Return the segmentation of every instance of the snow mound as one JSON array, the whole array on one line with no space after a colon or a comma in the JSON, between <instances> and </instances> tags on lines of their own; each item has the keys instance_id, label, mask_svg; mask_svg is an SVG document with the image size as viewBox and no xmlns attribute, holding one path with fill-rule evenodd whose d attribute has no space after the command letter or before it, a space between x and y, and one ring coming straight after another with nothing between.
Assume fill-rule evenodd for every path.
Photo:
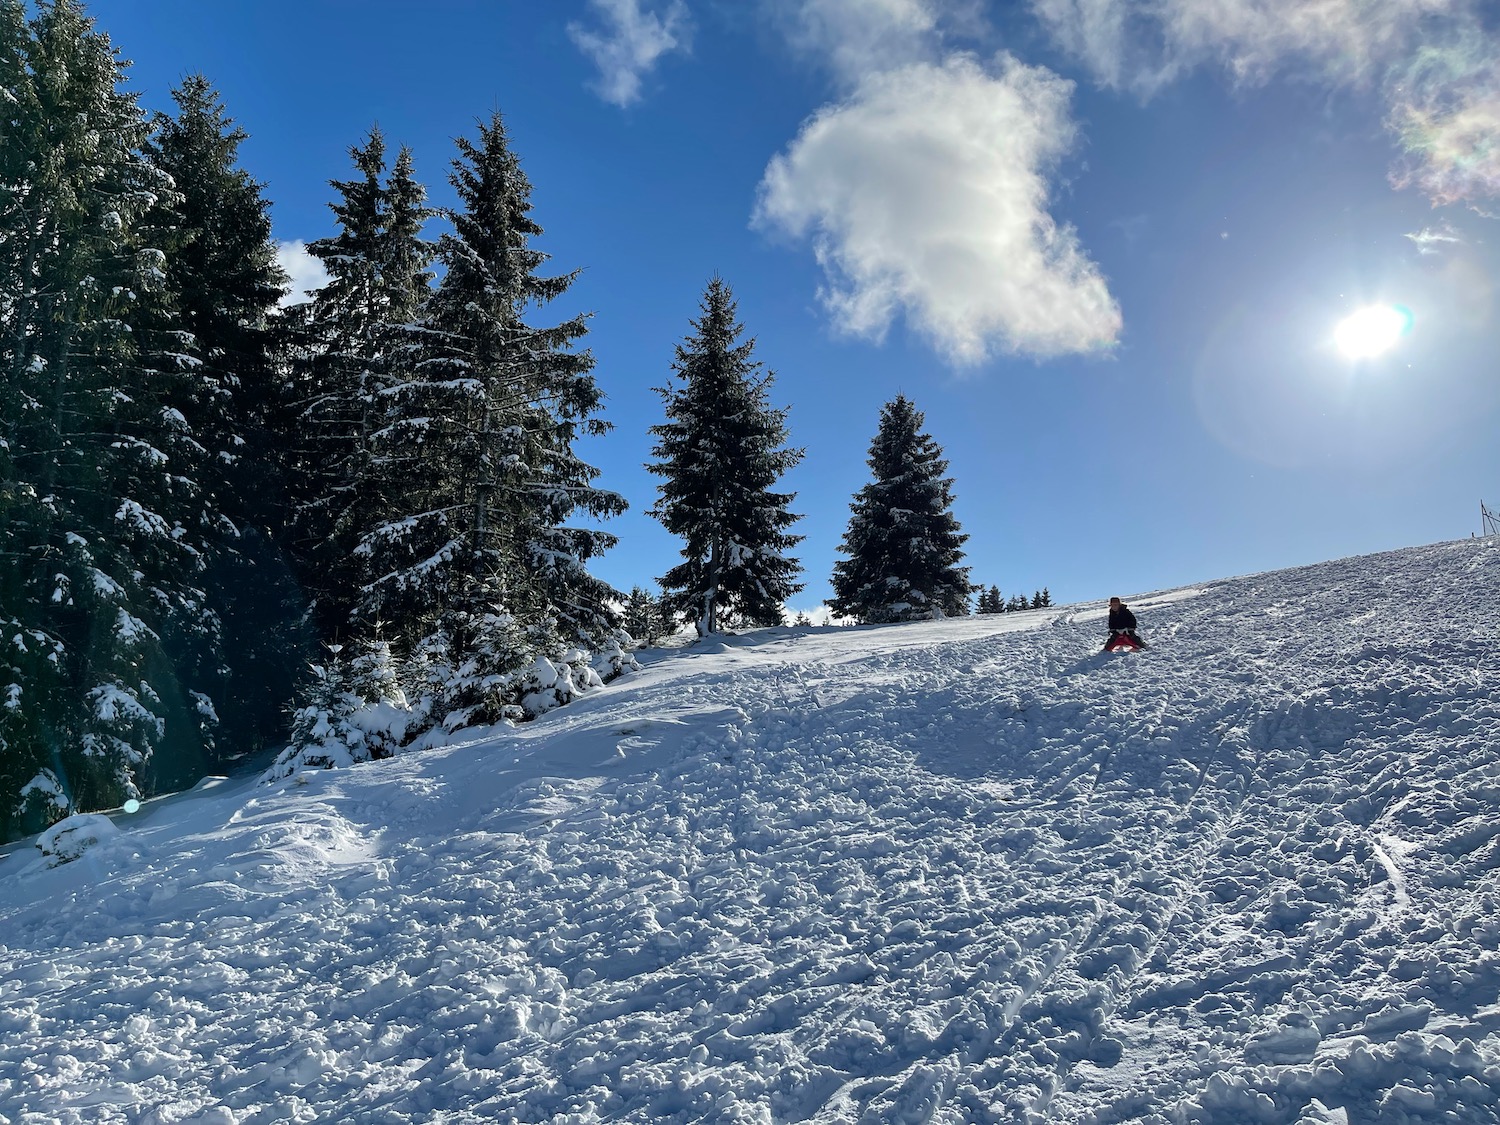
<instances>
[{"instance_id":1,"label":"snow mound","mask_svg":"<svg viewBox=\"0 0 1500 1125\"><path fill-rule=\"evenodd\" d=\"M117 835L119 830L107 816L96 814L75 814L58 822L37 838L36 846L52 867L76 860L89 850Z\"/></svg>"}]
</instances>

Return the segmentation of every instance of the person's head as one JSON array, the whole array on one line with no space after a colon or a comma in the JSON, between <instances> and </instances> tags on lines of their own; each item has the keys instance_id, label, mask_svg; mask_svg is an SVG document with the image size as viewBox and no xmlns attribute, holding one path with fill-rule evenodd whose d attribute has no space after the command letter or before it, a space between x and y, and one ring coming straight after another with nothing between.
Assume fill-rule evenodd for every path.
<instances>
[{"instance_id":1,"label":"person's head","mask_svg":"<svg viewBox=\"0 0 1500 1125\"><path fill-rule=\"evenodd\" d=\"M1123 604L1119 597L1110 597L1109 602L1110 608L1117 608L1122 606Z\"/></svg>"}]
</instances>

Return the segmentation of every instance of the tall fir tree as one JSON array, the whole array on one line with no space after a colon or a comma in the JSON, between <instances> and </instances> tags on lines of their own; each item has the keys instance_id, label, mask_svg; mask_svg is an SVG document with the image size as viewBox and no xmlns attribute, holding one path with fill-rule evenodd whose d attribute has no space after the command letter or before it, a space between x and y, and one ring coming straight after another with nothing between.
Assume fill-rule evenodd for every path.
<instances>
[{"instance_id":1,"label":"tall fir tree","mask_svg":"<svg viewBox=\"0 0 1500 1125\"><path fill-rule=\"evenodd\" d=\"M532 245L542 231L531 216L531 188L497 114L479 124L477 140L460 139L451 179L461 207L445 214L454 228L438 242L444 276L413 336L413 361L405 377L382 392L383 413L372 441L373 456L393 488L387 516L364 537L357 550L366 575L362 595L364 612L392 623L405 646L439 641L455 666L477 662L495 682L547 647L601 639L614 623L609 604L616 592L588 572L588 562L616 541L599 529L568 525L580 513L594 520L620 513L626 506L622 497L594 486L599 473L573 450L579 436L603 434L609 426L597 416L603 398L592 375L593 355L576 347L588 329L584 314L547 327L532 323L533 314L567 292L577 275L542 276L548 256Z\"/></svg>"},{"instance_id":2,"label":"tall fir tree","mask_svg":"<svg viewBox=\"0 0 1500 1125\"><path fill-rule=\"evenodd\" d=\"M146 121L133 96L122 91L124 65L74 0L42 2L29 22L19 0L0 0L0 46L6 83L0 211L0 371L3 375L3 479L0 483L0 617L7 640L0 664L0 758L0 833L30 827L67 809L108 807L150 785L154 756L165 747L170 758L202 757L213 736L213 703L192 688L193 673L173 660L191 651L194 665L212 665L219 640L201 580L209 549L198 514L204 502L195 440L179 408L196 361L170 323L165 247L177 237L156 219L157 204L176 195L171 180L142 157Z\"/></svg>"},{"instance_id":3,"label":"tall fir tree","mask_svg":"<svg viewBox=\"0 0 1500 1125\"><path fill-rule=\"evenodd\" d=\"M200 668L199 678L213 683L217 710L229 739L221 753L241 753L256 749L279 733L282 715L264 701L290 698L296 661L287 659L301 648L296 621L301 609L287 561L278 546L285 487L278 474L267 420L274 396L273 337L270 319L287 281L276 261L268 209L261 188L238 163L238 149L247 136L228 116L217 92L205 77L193 74L173 91L177 115L157 114L145 153L155 167L170 177L177 191L161 199L151 218L170 235L165 271L171 329L192 362L173 407L192 440L193 476L200 486L199 523L210 548L206 580L211 613L224 635L222 669ZM185 762L167 784L194 780L210 762Z\"/></svg>"},{"instance_id":4,"label":"tall fir tree","mask_svg":"<svg viewBox=\"0 0 1500 1125\"><path fill-rule=\"evenodd\" d=\"M668 531L684 539L681 562L660 579L668 611L688 617L704 635L718 632L731 620L756 625L780 624L783 603L802 588L800 562L786 553L804 538L789 531L799 517L788 510L796 495L771 491L783 475L800 462L804 451L788 446L787 410L769 406L773 373L759 374L762 364L752 359L755 338L740 340L743 330L729 286L717 276L708 285L691 335L677 347L673 370L676 379L658 390L665 403L667 422L650 428L657 441L648 470L662 478L653 513Z\"/></svg>"},{"instance_id":5,"label":"tall fir tree","mask_svg":"<svg viewBox=\"0 0 1500 1125\"><path fill-rule=\"evenodd\" d=\"M357 553L361 543L386 517L395 487L387 460L376 459L377 431L382 430L390 390L407 379L413 356L413 325L429 297L434 247L421 234L432 212L425 204L425 190L414 177L410 152L402 147L393 169L387 171L385 138L376 127L363 144L350 149L357 177L332 183L340 198L330 205L339 226L337 235L311 243L309 251L323 262L330 278L305 311L296 339L297 359L291 393L298 403L288 419L299 437L289 444L289 470L295 481L293 547L312 597L320 636L332 643L369 640L380 623L361 613L359 590L366 575Z\"/></svg>"},{"instance_id":6,"label":"tall fir tree","mask_svg":"<svg viewBox=\"0 0 1500 1125\"><path fill-rule=\"evenodd\" d=\"M868 622L890 622L966 613L971 588L966 567L961 566L965 536L952 512L952 481L938 444L922 430L925 418L904 395L885 405L868 460L874 479L855 495L849 526L839 548L848 557L835 563L832 582L835 596L828 602L836 613Z\"/></svg>"}]
</instances>

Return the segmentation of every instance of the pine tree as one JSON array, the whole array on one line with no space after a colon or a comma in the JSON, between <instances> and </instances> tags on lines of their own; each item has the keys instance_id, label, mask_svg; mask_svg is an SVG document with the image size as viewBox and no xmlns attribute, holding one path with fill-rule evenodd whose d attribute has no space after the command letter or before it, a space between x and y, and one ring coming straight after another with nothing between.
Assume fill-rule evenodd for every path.
<instances>
[{"instance_id":1,"label":"pine tree","mask_svg":"<svg viewBox=\"0 0 1500 1125\"><path fill-rule=\"evenodd\" d=\"M362 612L395 625L394 639L440 651L456 666L477 660L491 685L551 646L601 641L614 625L609 604L616 592L588 573L587 562L616 541L598 529L566 525L577 514L596 520L625 510L623 498L593 486L599 471L581 460L572 447L580 436L606 433L591 353L574 347L588 329L583 314L546 328L528 322L532 312L566 293L577 275L540 276L548 257L531 244L543 232L531 217L530 186L497 114L479 125L478 141L461 140L451 179L462 207L446 213L454 228L438 242L445 274L413 336L413 352L401 379L382 390L383 411L371 439L372 456L390 487L390 509L357 548L365 573ZM493 694L480 710L493 714Z\"/></svg>"},{"instance_id":2,"label":"pine tree","mask_svg":"<svg viewBox=\"0 0 1500 1125\"><path fill-rule=\"evenodd\" d=\"M6 72L4 182L0 186L0 366L4 413L0 532L5 551L0 593L8 684L0 684L0 832L35 825L19 818L113 805L150 785L156 751L169 746L168 760L202 756L212 744L213 703L192 687L193 666L214 663L217 629L201 583L208 545L202 534L203 486L192 475L200 461L181 410L194 360L170 326L165 247L176 238L154 215L158 203L176 195L170 180L141 157L147 124L133 96L120 91L124 71L107 37L95 31L74 0L43 2L28 23L17 0L0 0L0 46Z\"/></svg>"},{"instance_id":3,"label":"pine tree","mask_svg":"<svg viewBox=\"0 0 1500 1125\"><path fill-rule=\"evenodd\" d=\"M853 501L850 523L839 549L849 557L835 563L833 578L834 597L829 603L835 612L867 622L888 622L965 613L970 589L967 567L962 567L964 536L952 512L952 480L943 476L948 465L935 441L921 430L925 417L902 395L884 407L868 461L875 479L861 489Z\"/></svg>"},{"instance_id":4,"label":"pine tree","mask_svg":"<svg viewBox=\"0 0 1500 1125\"><path fill-rule=\"evenodd\" d=\"M1049 608L1052 604L1050 596L1050 592L1047 587L1043 587L1040 593L1036 608Z\"/></svg>"},{"instance_id":5,"label":"pine tree","mask_svg":"<svg viewBox=\"0 0 1500 1125\"><path fill-rule=\"evenodd\" d=\"M693 619L701 635L717 633L730 619L757 625L781 624L781 604L804 587L796 581L802 566L785 553L804 538L788 531L800 517L788 511L795 495L770 491L783 474L800 462L804 451L787 447L786 410L771 407L767 399L774 376L753 359L754 338L739 342L743 330L729 286L717 276L709 283L692 334L677 347L673 370L678 381L657 390L665 402L667 421L650 429L658 440L648 470L663 478L653 513L668 531L683 538L682 561L661 579L667 611Z\"/></svg>"},{"instance_id":6,"label":"pine tree","mask_svg":"<svg viewBox=\"0 0 1500 1125\"><path fill-rule=\"evenodd\" d=\"M977 606L979 614L993 614L1003 612L1004 604L1001 594L997 586L991 585L987 590L981 587Z\"/></svg>"}]
</instances>

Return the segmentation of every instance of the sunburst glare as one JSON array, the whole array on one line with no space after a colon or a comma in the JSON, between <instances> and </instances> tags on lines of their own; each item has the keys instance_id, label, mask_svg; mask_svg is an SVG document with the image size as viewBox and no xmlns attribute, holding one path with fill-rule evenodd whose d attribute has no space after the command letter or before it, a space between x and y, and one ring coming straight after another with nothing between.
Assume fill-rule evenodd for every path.
<instances>
[{"instance_id":1,"label":"sunburst glare","mask_svg":"<svg viewBox=\"0 0 1500 1125\"><path fill-rule=\"evenodd\" d=\"M1407 309L1388 305L1375 305L1360 309L1341 321L1334 330L1334 341L1341 352L1350 359L1364 359L1376 357L1389 350L1412 328L1412 315Z\"/></svg>"}]
</instances>

